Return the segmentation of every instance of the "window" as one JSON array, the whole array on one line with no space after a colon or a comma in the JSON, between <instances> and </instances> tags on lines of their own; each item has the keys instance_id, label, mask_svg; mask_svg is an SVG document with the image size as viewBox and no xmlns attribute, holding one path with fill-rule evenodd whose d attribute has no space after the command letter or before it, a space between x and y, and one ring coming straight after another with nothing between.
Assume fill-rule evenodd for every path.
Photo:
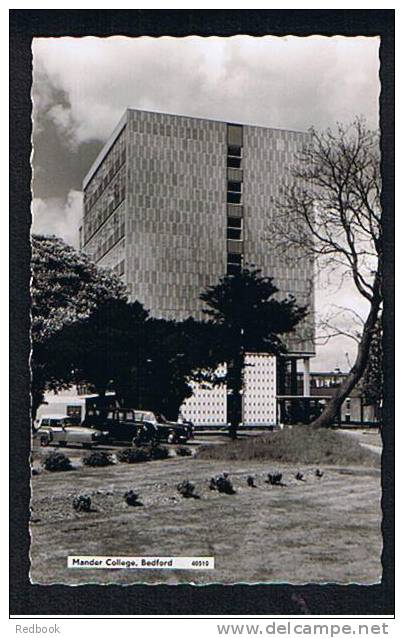
<instances>
[{"instance_id":1,"label":"window","mask_svg":"<svg viewBox=\"0 0 404 638\"><path fill-rule=\"evenodd\" d=\"M227 177L228 181L240 183L243 179L243 173L241 168L228 168L227 171Z\"/></svg>"},{"instance_id":2,"label":"window","mask_svg":"<svg viewBox=\"0 0 404 638\"><path fill-rule=\"evenodd\" d=\"M241 166L241 157L236 157L228 156L227 159L227 167L232 168L240 168Z\"/></svg>"},{"instance_id":3,"label":"window","mask_svg":"<svg viewBox=\"0 0 404 638\"><path fill-rule=\"evenodd\" d=\"M236 146L232 145L228 147L228 156L232 156L234 157L241 158L241 146Z\"/></svg>"},{"instance_id":4,"label":"window","mask_svg":"<svg viewBox=\"0 0 404 638\"><path fill-rule=\"evenodd\" d=\"M242 222L241 218L235 217L228 217L227 224L229 228L241 228L242 224Z\"/></svg>"},{"instance_id":5,"label":"window","mask_svg":"<svg viewBox=\"0 0 404 638\"><path fill-rule=\"evenodd\" d=\"M229 253L227 257L228 264L229 263L231 263L237 265L241 265L242 260L242 256L241 254L233 253Z\"/></svg>"},{"instance_id":6,"label":"window","mask_svg":"<svg viewBox=\"0 0 404 638\"><path fill-rule=\"evenodd\" d=\"M243 245L241 241L239 240L227 240L227 249L228 253L237 254L242 254L243 250Z\"/></svg>"},{"instance_id":7,"label":"window","mask_svg":"<svg viewBox=\"0 0 404 638\"><path fill-rule=\"evenodd\" d=\"M239 191L238 193L234 192L228 192L227 195L227 202L233 204L239 204L241 201L241 194Z\"/></svg>"},{"instance_id":8,"label":"window","mask_svg":"<svg viewBox=\"0 0 404 638\"><path fill-rule=\"evenodd\" d=\"M228 185L227 187L228 191L237 192L241 192L241 182L237 181L228 181Z\"/></svg>"},{"instance_id":9,"label":"window","mask_svg":"<svg viewBox=\"0 0 404 638\"><path fill-rule=\"evenodd\" d=\"M76 406L68 405L66 408L66 413L68 417L73 417L79 419L81 419L82 411L81 406Z\"/></svg>"},{"instance_id":10,"label":"window","mask_svg":"<svg viewBox=\"0 0 404 638\"><path fill-rule=\"evenodd\" d=\"M227 209L227 213L229 217L236 218L236 217L241 218L243 215L243 206L237 205L228 204Z\"/></svg>"},{"instance_id":11,"label":"window","mask_svg":"<svg viewBox=\"0 0 404 638\"><path fill-rule=\"evenodd\" d=\"M227 239L234 240L241 240L241 228L228 228L227 231Z\"/></svg>"},{"instance_id":12,"label":"window","mask_svg":"<svg viewBox=\"0 0 404 638\"><path fill-rule=\"evenodd\" d=\"M241 147L243 144L243 127L240 125L228 124L227 128L227 132L228 146L234 146Z\"/></svg>"}]
</instances>

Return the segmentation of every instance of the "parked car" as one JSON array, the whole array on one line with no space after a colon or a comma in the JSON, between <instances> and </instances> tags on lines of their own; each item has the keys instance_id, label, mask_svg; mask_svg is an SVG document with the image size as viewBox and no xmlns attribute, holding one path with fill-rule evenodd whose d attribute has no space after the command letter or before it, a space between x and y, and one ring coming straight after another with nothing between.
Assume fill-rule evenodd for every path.
<instances>
[{"instance_id":1,"label":"parked car","mask_svg":"<svg viewBox=\"0 0 404 638\"><path fill-rule=\"evenodd\" d=\"M81 425L77 425L77 420L73 417L69 417L61 415L47 415L40 418L39 425L36 434L39 439L41 446L46 446L52 444L57 444L60 446L67 446L71 444L81 444L83 447L90 448L96 445L109 442L109 436L107 431L99 431Z\"/></svg>"},{"instance_id":2,"label":"parked car","mask_svg":"<svg viewBox=\"0 0 404 638\"><path fill-rule=\"evenodd\" d=\"M157 430L159 440L168 442L169 443L186 443L193 435L193 426L189 422L181 424L176 422L171 422L166 419L163 414L156 412L137 410L135 410L135 417L138 422L147 421L153 424Z\"/></svg>"},{"instance_id":3,"label":"parked car","mask_svg":"<svg viewBox=\"0 0 404 638\"><path fill-rule=\"evenodd\" d=\"M134 445L140 445L154 442L158 440L158 432L155 424L151 419L141 417L136 410L125 408L116 408L103 411L89 409L84 422L89 428L104 430L108 432L109 438L112 443L128 443Z\"/></svg>"}]
</instances>

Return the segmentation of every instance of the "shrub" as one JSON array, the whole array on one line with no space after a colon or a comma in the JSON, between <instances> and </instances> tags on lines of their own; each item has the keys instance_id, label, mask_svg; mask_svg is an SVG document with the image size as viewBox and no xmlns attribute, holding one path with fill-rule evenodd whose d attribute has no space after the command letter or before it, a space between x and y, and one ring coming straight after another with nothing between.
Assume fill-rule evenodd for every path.
<instances>
[{"instance_id":1,"label":"shrub","mask_svg":"<svg viewBox=\"0 0 404 638\"><path fill-rule=\"evenodd\" d=\"M252 488L256 488L257 486L255 484L254 477L250 475L247 478L247 485Z\"/></svg>"},{"instance_id":2,"label":"shrub","mask_svg":"<svg viewBox=\"0 0 404 638\"><path fill-rule=\"evenodd\" d=\"M88 495L80 495L73 498L73 508L77 511L83 511L87 512L91 511L91 497Z\"/></svg>"},{"instance_id":3,"label":"shrub","mask_svg":"<svg viewBox=\"0 0 404 638\"><path fill-rule=\"evenodd\" d=\"M127 448L118 452L117 457L120 462L133 463L139 463L143 462L150 461L150 454L143 448Z\"/></svg>"},{"instance_id":4,"label":"shrub","mask_svg":"<svg viewBox=\"0 0 404 638\"><path fill-rule=\"evenodd\" d=\"M167 458L168 458L169 454L168 448L164 448L159 446L153 446L150 451L150 456L152 460L163 460Z\"/></svg>"},{"instance_id":5,"label":"shrub","mask_svg":"<svg viewBox=\"0 0 404 638\"><path fill-rule=\"evenodd\" d=\"M209 489L218 491L221 493L232 494L236 493L230 480L227 473L224 472L223 474L210 479Z\"/></svg>"},{"instance_id":6,"label":"shrub","mask_svg":"<svg viewBox=\"0 0 404 638\"><path fill-rule=\"evenodd\" d=\"M183 481L177 485L177 491L185 498L199 498L195 493L195 488L194 484L193 484L187 480Z\"/></svg>"},{"instance_id":7,"label":"shrub","mask_svg":"<svg viewBox=\"0 0 404 638\"><path fill-rule=\"evenodd\" d=\"M192 456L192 452L191 449L184 447L178 447L180 448L176 448L176 454L179 456Z\"/></svg>"},{"instance_id":8,"label":"shrub","mask_svg":"<svg viewBox=\"0 0 404 638\"><path fill-rule=\"evenodd\" d=\"M83 464L92 467L103 467L108 466L113 464L112 456L108 453L103 451L95 451L83 458Z\"/></svg>"},{"instance_id":9,"label":"shrub","mask_svg":"<svg viewBox=\"0 0 404 638\"><path fill-rule=\"evenodd\" d=\"M142 503L138 500L139 496L139 495L132 490L130 490L124 493L124 499L128 506L142 506Z\"/></svg>"},{"instance_id":10,"label":"shrub","mask_svg":"<svg viewBox=\"0 0 404 638\"><path fill-rule=\"evenodd\" d=\"M66 471L73 470L72 465L70 460L63 452L53 451L47 456L43 462L43 465L46 470L51 472Z\"/></svg>"},{"instance_id":11,"label":"shrub","mask_svg":"<svg viewBox=\"0 0 404 638\"><path fill-rule=\"evenodd\" d=\"M282 473L278 472L274 473L275 474L268 473L268 478L266 482L272 485L282 485Z\"/></svg>"}]
</instances>

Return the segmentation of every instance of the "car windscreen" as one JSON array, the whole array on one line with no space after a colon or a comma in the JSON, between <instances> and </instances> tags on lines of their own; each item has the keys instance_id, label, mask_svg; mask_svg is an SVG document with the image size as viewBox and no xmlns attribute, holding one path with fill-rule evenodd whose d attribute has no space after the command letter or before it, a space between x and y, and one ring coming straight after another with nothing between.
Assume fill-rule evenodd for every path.
<instances>
[{"instance_id":1,"label":"car windscreen","mask_svg":"<svg viewBox=\"0 0 404 638\"><path fill-rule=\"evenodd\" d=\"M145 411L135 411L135 421L138 422L148 421L154 423L152 422L156 422L156 418L153 412Z\"/></svg>"},{"instance_id":2,"label":"car windscreen","mask_svg":"<svg viewBox=\"0 0 404 638\"><path fill-rule=\"evenodd\" d=\"M73 417L68 417L63 419L63 424L66 426L76 425L78 420Z\"/></svg>"},{"instance_id":3,"label":"car windscreen","mask_svg":"<svg viewBox=\"0 0 404 638\"><path fill-rule=\"evenodd\" d=\"M65 420L62 418L51 418L53 419L49 419L49 425L54 426L61 426L65 424Z\"/></svg>"},{"instance_id":4,"label":"car windscreen","mask_svg":"<svg viewBox=\"0 0 404 638\"><path fill-rule=\"evenodd\" d=\"M129 410L127 411L119 411L118 415L119 421L135 421L135 415L133 411Z\"/></svg>"}]
</instances>

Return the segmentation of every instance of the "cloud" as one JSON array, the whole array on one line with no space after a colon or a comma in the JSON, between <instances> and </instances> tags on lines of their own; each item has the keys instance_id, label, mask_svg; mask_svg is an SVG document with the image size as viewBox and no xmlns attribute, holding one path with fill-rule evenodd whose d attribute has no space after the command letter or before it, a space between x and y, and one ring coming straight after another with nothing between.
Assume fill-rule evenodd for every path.
<instances>
[{"instance_id":1,"label":"cloud","mask_svg":"<svg viewBox=\"0 0 404 638\"><path fill-rule=\"evenodd\" d=\"M49 108L47 113L49 118L54 122L56 126L64 135L67 140L75 147L75 137L74 132L76 127L76 123L74 117L73 117L71 108L69 106L65 106L61 104L56 104Z\"/></svg>"},{"instance_id":2,"label":"cloud","mask_svg":"<svg viewBox=\"0 0 404 638\"><path fill-rule=\"evenodd\" d=\"M346 123L363 114L372 128L378 126L379 68L379 37L264 37L236 36L229 38L209 37L113 38L38 38L33 41L33 112L34 138L41 139L42 152L34 155L34 169L41 185L41 197L33 200L34 232L53 233L78 246L78 227L81 217L81 194L77 189L80 183L78 167L86 153L94 152L94 143L106 141L127 107L292 129L325 128L338 121ZM320 348L312 369L347 368L346 351L352 363L355 349L350 340L341 337ZM346 305L363 312L363 305L349 285L345 284L338 293L330 286L316 290L317 312L326 312L331 302ZM47 188L49 193L62 192L60 197L46 197Z\"/></svg>"},{"instance_id":3,"label":"cloud","mask_svg":"<svg viewBox=\"0 0 404 638\"><path fill-rule=\"evenodd\" d=\"M339 121L348 122L357 114L364 114L373 126L377 124L379 84L378 77L378 38L357 37L353 38L313 36L308 38L235 36L231 38L170 37L156 38L39 38L33 42L34 66L41 70L34 77L34 101L48 95L50 86L68 96L68 105L57 105L48 111L48 116L56 122L68 143L80 144L85 141L106 140L127 106L212 118L254 123L267 126L304 129L314 125L321 128ZM37 111L49 108L38 102Z\"/></svg>"},{"instance_id":4,"label":"cloud","mask_svg":"<svg viewBox=\"0 0 404 638\"><path fill-rule=\"evenodd\" d=\"M77 248L79 247L79 238L78 229L81 221L82 213L82 203L83 197L81 192L77 191L70 191L66 199L58 198L48 198L46 199L34 198L32 202L32 215L33 219L32 232L36 234L55 235L63 238L63 240Z\"/></svg>"}]
</instances>

